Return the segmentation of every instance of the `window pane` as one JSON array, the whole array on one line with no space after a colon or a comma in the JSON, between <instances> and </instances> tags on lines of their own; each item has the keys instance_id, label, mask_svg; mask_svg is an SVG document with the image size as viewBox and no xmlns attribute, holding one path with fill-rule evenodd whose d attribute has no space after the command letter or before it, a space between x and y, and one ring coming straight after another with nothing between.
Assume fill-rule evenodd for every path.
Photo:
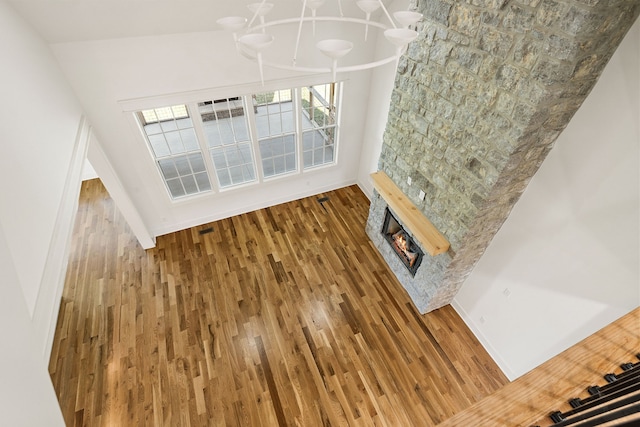
<instances>
[{"instance_id":1,"label":"window pane","mask_svg":"<svg viewBox=\"0 0 640 427\"><path fill-rule=\"evenodd\" d=\"M224 169L222 170L218 170L217 173L219 184L222 188L227 187L232 185L228 170L229 169Z\"/></svg>"},{"instance_id":2,"label":"window pane","mask_svg":"<svg viewBox=\"0 0 640 427\"><path fill-rule=\"evenodd\" d=\"M296 150L295 143L295 139L293 135L289 135L288 137L285 137L284 145L284 149L285 153L290 154L295 154Z\"/></svg>"},{"instance_id":3,"label":"window pane","mask_svg":"<svg viewBox=\"0 0 640 427\"><path fill-rule=\"evenodd\" d=\"M189 129L186 129L179 132L183 144L186 151L194 151L199 149L197 138L196 134L193 128Z\"/></svg>"},{"instance_id":4,"label":"window pane","mask_svg":"<svg viewBox=\"0 0 640 427\"><path fill-rule=\"evenodd\" d=\"M304 152L303 153L303 161L304 167L305 169L310 167L313 166L313 158L312 156L313 152L311 151L306 151Z\"/></svg>"},{"instance_id":5,"label":"window pane","mask_svg":"<svg viewBox=\"0 0 640 427\"><path fill-rule=\"evenodd\" d=\"M252 167L248 167L250 166L245 164L243 167L243 172L245 176L249 178L251 181L255 180L255 169Z\"/></svg>"},{"instance_id":6,"label":"window pane","mask_svg":"<svg viewBox=\"0 0 640 427\"><path fill-rule=\"evenodd\" d=\"M295 170L296 159L295 158L295 154L289 154L285 156L285 169L290 170Z\"/></svg>"},{"instance_id":7,"label":"window pane","mask_svg":"<svg viewBox=\"0 0 640 427\"><path fill-rule=\"evenodd\" d=\"M172 159L167 159L169 160L161 160L158 162L162 173L165 179L169 179L178 177L178 173L176 168Z\"/></svg>"},{"instance_id":8,"label":"window pane","mask_svg":"<svg viewBox=\"0 0 640 427\"><path fill-rule=\"evenodd\" d=\"M327 129L315 130L303 132L303 151L304 167L307 168L318 166L323 164L332 163L334 159L333 128Z\"/></svg>"},{"instance_id":9,"label":"window pane","mask_svg":"<svg viewBox=\"0 0 640 427\"><path fill-rule=\"evenodd\" d=\"M229 186L253 181L255 180L254 163L250 143L243 143L235 146L231 146L216 148L211 150L211 154L216 170L220 184L222 188ZM251 171L249 174L245 171Z\"/></svg>"},{"instance_id":10,"label":"window pane","mask_svg":"<svg viewBox=\"0 0 640 427\"><path fill-rule=\"evenodd\" d=\"M216 121L211 124L216 126L211 128L216 135L216 140L219 141L219 144L229 144L235 141L232 124L232 118L224 118Z\"/></svg>"},{"instance_id":11,"label":"window pane","mask_svg":"<svg viewBox=\"0 0 640 427\"><path fill-rule=\"evenodd\" d=\"M280 156L284 155L284 139L281 137L277 137L266 141L270 143L273 156Z\"/></svg>"},{"instance_id":12,"label":"window pane","mask_svg":"<svg viewBox=\"0 0 640 427\"><path fill-rule=\"evenodd\" d=\"M216 169L219 169L226 168L227 164L226 162L226 158L224 154L224 151L220 150L212 150L211 155Z\"/></svg>"},{"instance_id":13,"label":"window pane","mask_svg":"<svg viewBox=\"0 0 640 427\"><path fill-rule=\"evenodd\" d=\"M184 188L183 190L182 184L179 178L168 180L166 182L170 192L171 196L174 198L180 197L185 195Z\"/></svg>"},{"instance_id":14,"label":"window pane","mask_svg":"<svg viewBox=\"0 0 640 427\"><path fill-rule=\"evenodd\" d=\"M241 164L241 162L240 158L236 149L233 149L236 147L229 147L231 148L225 149L225 153L227 157L227 162L229 166L236 166Z\"/></svg>"},{"instance_id":15,"label":"window pane","mask_svg":"<svg viewBox=\"0 0 640 427\"><path fill-rule=\"evenodd\" d=\"M170 155L170 151L165 138L163 134L153 135L148 137L148 140L152 148L154 154L156 158L158 158Z\"/></svg>"},{"instance_id":16,"label":"window pane","mask_svg":"<svg viewBox=\"0 0 640 427\"><path fill-rule=\"evenodd\" d=\"M219 132L218 131L217 127L204 123L203 128L204 132L207 143L210 148L222 145L222 140Z\"/></svg>"},{"instance_id":17,"label":"window pane","mask_svg":"<svg viewBox=\"0 0 640 427\"><path fill-rule=\"evenodd\" d=\"M268 177L296 171L296 163L295 144L293 148L293 152L285 154L285 146L288 145L287 141L293 140L294 136L290 135L290 136L267 139L260 141L260 150L263 166L263 172L265 177Z\"/></svg>"},{"instance_id":18,"label":"window pane","mask_svg":"<svg viewBox=\"0 0 640 427\"><path fill-rule=\"evenodd\" d=\"M152 123L145 126L144 125L145 133L148 135L152 135L157 134L162 132L162 130L160 124L156 123Z\"/></svg>"},{"instance_id":19,"label":"window pane","mask_svg":"<svg viewBox=\"0 0 640 427\"><path fill-rule=\"evenodd\" d=\"M158 166L172 198L175 198L210 190L211 186L196 133L193 127L193 122L185 105L173 106L137 112L137 116L141 123Z\"/></svg>"},{"instance_id":20,"label":"window pane","mask_svg":"<svg viewBox=\"0 0 640 427\"><path fill-rule=\"evenodd\" d=\"M181 177L182 182L186 192L186 194L193 194L198 192L198 187L197 187L195 179L193 175L187 175L189 176L185 176Z\"/></svg>"},{"instance_id":21,"label":"window pane","mask_svg":"<svg viewBox=\"0 0 640 427\"><path fill-rule=\"evenodd\" d=\"M259 140L260 139L285 133L293 132L295 128L295 117L292 104L292 90L280 90L282 91L268 92L254 95L254 101L256 112L256 126Z\"/></svg>"},{"instance_id":22,"label":"window pane","mask_svg":"<svg viewBox=\"0 0 640 427\"><path fill-rule=\"evenodd\" d=\"M174 117L177 118L188 117L188 112L185 105L177 105L171 107L172 112Z\"/></svg>"},{"instance_id":23,"label":"window pane","mask_svg":"<svg viewBox=\"0 0 640 427\"><path fill-rule=\"evenodd\" d=\"M193 128L192 118L185 118L183 119L176 120L177 126L180 129L184 129Z\"/></svg>"},{"instance_id":24,"label":"window pane","mask_svg":"<svg viewBox=\"0 0 640 427\"><path fill-rule=\"evenodd\" d=\"M211 189L210 181L206 172L202 172L204 173L199 173L195 175L195 178L199 188L200 188L200 191L206 191Z\"/></svg>"},{"instance_id":25,"label":"window pane","mask_svg":"<svg viewBox=\"0 0 640 427\"><path fill-rule=\"evenodd\" d=\"M145 110L147 111L142 111L141 114L142 114L144 123L143 124L156 122L158 120L157 115L156 115L154 110Z\"/></svg>"},{"instance_id":26,"label":"window pane","mask_svg":"<svg viewBox=\"0 0 640 427\"><path fill-rule=\"evenodd\" d=\"M249 163L249 160L251 157L252 152L251 147L249 144L242 144L238 146L238 150L240 155L244 160L245 158L245 163Z\"/></svg>"},{"instance_id":27,"label":"window pane","mask_svg":"<svg viewBox=\"0 0 640 427\"><path fill-rule=\"evenodd\" d=\"M263 175L267 177L296 171L295 120L292 98L292 90L279 90L281 91L268 92L254 95L254 101L256 108L256 125L263 168ZM286 159L285 154L289 155Z\"/></svg>"},{"instance_id":28,"label":"window pane","mask_svg":"<svg viewBox=\"0 0 640 427\"><path fill-rule=\"evenodd\" d=\"M304 130L302 135L303 157L304 169L334 162L334 141L336 125L336 114L337 110L336 101L335 84L318 85L302 88L302 125Z\"/></svg>"},{"instance_id":29,"label":"window pane","mask_svg":"<svg viewBox=\"0 0 640 427\"><path fill-rule=\"evenodd\" d=\"M255 180L255 169L251 144L248 131L249 127L243 98L237 97L203 102L199 104L199 112L202 119L204 132L219 182L222 188ZM252 170L250 174L244 171Z\"/></svg>"},{"instance_id":30,"label":"window pane","mask_svg":"<svg viewBox=\"0 0 640 427\"><path fill-rule=\"evenodd\" d=\"M247 121L240 118L234 117L231 121L236 137L236 141L249 141L249 135L247 125Z\"/></svg>"},{"instance_id":31,"label":"window pane","mask_svg":"<svg viewBox=\"0 0 640 427\"><path fill-rule=\"evenodd\" d=\"M194 173L202 172L206 172L204 161L202 155L199 153L195 154L193 154L189 155L189 161L191 165L191 167Z\"/></svg>"},{"instance_id":32,"label":"window pane","mask_svg":"<svg viewBox=\"0 0 640 427\"><path fill-rule=\"evenodd\" d=\"M180 136L179 132L170 132L164 134L172 154L180 154L185 152Z\"/></svg>"},{"instance_id":33,"label":"window pane","mask_svg":"<svg viewBox=\"0 0 640 427\"><path fill-rule=\"evenodd\" d=\"M329 145L331 146L326 146L324 152L324 163L330 163L334 161L334 154L333 145Z\"/></svg>"},{"instance_id":34,"label":"window pane","mask_svg":"<svg viewBox=\"0 0 640 427\"><path fill-rule=\"evenodd\" d=\"M229 168L229 172L231 176L232 184L236 184L244 182L243 175L243 170L242 166L234 166Z\"/></svg>"},{"instance_id":35,"label":"window pane","mask_svg":"<svg viewBox=\"0 0 640 427\"><path fill-rule=\"evenodd\" d=\"M184 176L189 175L191 174L191 170L187 157L183 157L181 158L176 158L175 160L175 164L177 169L180 176Z\"/></svg>"},{"instance_id":36,"label":"window pane","mask_svg":"<svg viewBox=\"0 0 640 427\"><path fill-rule=\"evenodd\" d=\"M271 158L267 159L263 159L263 173L265 177L269 177L275 175L275 169Z\"/></svg>"},{"instance_id":37,"label":"window pane","mask_svg":"<svg viewBox=\"0 0 640 427\"><path fill-rule=\"evenodd\" d=\"M270 132L269 126L268 115L264 114L258 116L258 114L255 118L256 122L256 128L258 136L258 138L263 138L269 136Z\"/></svg>"},{"instance_id":38,"label":"window pane","mask_svg":"<svg viewBox=\"0 0 640 427\"><path fill-rule=\"evenodd\" d=\"M162 131L165 132L167 132L177 130L177 125L175 121L174 120L170 120L168 121L164 121L160 123Z\"/></svg>"},{"instance_id":39,"label":"window pane","mask_svg":"<svg viewBox=\"0 0 640 427\"><path fill-rule=\"evenodd\" d=\"M303 126L303 129L307 129L330 126L335 124L336 101L334 84L327 84L308 87L302 89Z\"/></svg>"}]
</instances>

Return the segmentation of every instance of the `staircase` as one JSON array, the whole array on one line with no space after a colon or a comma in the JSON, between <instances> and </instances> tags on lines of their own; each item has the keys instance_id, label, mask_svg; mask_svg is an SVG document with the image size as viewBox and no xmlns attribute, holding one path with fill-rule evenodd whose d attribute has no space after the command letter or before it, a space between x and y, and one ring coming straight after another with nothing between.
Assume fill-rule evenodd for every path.
<instances>
[{"instance_id":1,"label":"staircase","mask_svg":"<svg viewBox=\"0 0 640 427\"><path fill-rule=\"evenodd\" d=\"M638 371L640 344L640 306L610 324L468 408L441 423L437 427L486 426L496 427L569 426L577 427L596 426L640 426L640 398L638 388L640 377Z\"/></svg>"},{"instance_id":2,"label":"staircase","mask_svg":"<svg viewBox=\"0 0 640 427\"><path fill-rule=\"evenodd\" d=\"M629 362L621 364L619 374L609 373L604 375L605 384L601 386L595 385L588 387L586 391L587 397L569 399L568 404L572 409L565 411L554 411L548 416L553 423L552 427L568 426L585 427L610 425L611 426L640 426L640 352L635 357L638 361L634 363Z\"/></svg>"}]
</instances>

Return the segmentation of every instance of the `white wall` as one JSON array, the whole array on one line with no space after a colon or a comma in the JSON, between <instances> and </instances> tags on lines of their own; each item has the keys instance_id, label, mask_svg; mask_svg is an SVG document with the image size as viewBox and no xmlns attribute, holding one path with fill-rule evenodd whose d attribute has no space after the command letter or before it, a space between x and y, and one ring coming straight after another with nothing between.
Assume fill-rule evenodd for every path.
<instances>
[{"instance_id":1,"label":"white wall","mask_svg":"<svg viewBox=\"0 0 640 427\"><path fill-rule=\"evenodd\" d=\"M48 48L8 5L3 5L0 26L0 50L4 66L0 68L0 84L3 100L0 107L3 154L0 158L0 192L7 203L0 204L0 222L4 226L10 249L29 309L33 313L51 238L73 155L75 142L81 117L81 111L79 106Z\"/></svg>"},{"instance_id":2,"label":"white wall","mask_svg":"<svg viewBox=\"0 0 640 427\"><path fill-rule=\"evenodd\" d=\"M360 156L360 161L358 177L358 185L370 199L373 194L373 184L370 174L378 171L378 162L382 148L383 136L386 126L397 67L397 63L395 62L375 69L372 73L370 89L369 104L363 135L363 141ZM388 6L389 13L408 9L407 0L397 0ZM388 42L382 37L378 37L376 50L381 51L385 49Z\"/></svg>"},{"instance_id":3,"label":"white wall","mask_svg":"<svg viewBox=\"0 0 640 427\"><path fill-rule=\"evenodd\" d=\"M129 228L136 236L139 244L146 250L155 246L155 238L150 234L135 205L124 188L119 178L115 172L108 158L105 154L100 143L92 132L90 138L85 165L89 164L96 175L99 176L110 196L115 202L121 214L126 218Z\"/></svg>"},{"instance_id":4,"label":"white wall","mask_svg":"<svg viewBox=\"0 0 640 427\"><path fill-rule=\"evenodd\" d=\"M4 154L0 158L0 193L4 202L0 205L0 222L5 232L6 241L34 328L42 347L42 357L47 359L53 328L55 324L67 258L69 237L72 229L78 195L88 124L83 120L81 108L49 49L36 33L4 1L0 6L0 50L4 66L0 68L0 91L4 99L0 106L0 132Z\"/></svg>"},{"instance_id":5,"label":"white wall","mask_svg":"<svg viewBox=\"0 0 640 427\"><path fill-rule=\"evenodd\" d=\"M97 172L95 170L88 159L85 159L82 170L82 181L90 180L93 179L98 178Z\"/></svg>"},{"instance_id":6,"label":"white wall","mask_svg":"<svg viewBox=\"0 0 640 427\"><path fill-rule=\"evenodd\" d=\"M639 249L639 140L640 22L636 22L614 55L597 84L559 139L455 299L454 306L511 380L518 377L638 306L640 302Z\"/></svg>"},{"instance_id":7,"label":"white wall","mask_svg":"<svg viewBox=\"0 0 640 427\"><path fill-rule=\"evenodd\" d=\"M168 105L186 100L199 101L260 91L267 87L286 87L293 84L302 86L311 82L327 82L331 75L300 77L291 72L265 68L265 87L261 86L257 65L235 53L230 34L221 31L56 44L51 47L79 97L105 154L151 235L156 236L195 225L356 183L358 174L365 119L368 111L370 72L352 72L341 77L345 79L338 163L335 167L320 168L290 178L276 179L265 183L222 192L198 196L175 202L170 200L144 141L131 119L133 110ZM351 52L348 57L368 57L372 51ZM357 36L363 38L363 28L357 26ZM316 50L302 46L301 54ZM315 58L329 65L328 58ZM110 184L101 176L108 189Z\"/></svg>"},{"instance_id":8,"label":"white wall","mask_svg":"<svg viewBox=\"0 0 640 427\"><path fill-rule=\"evenodd\" d=\"M2 351L0 355L0 414L0 424L6 426L24 427L41 426L65 426L64 421L47 370L47 366L43 361L39 350L40 344L36 342L28 310L22 294L20 283L2 227L0 226L0 294L0 335L3 341ZM0 15L4 16L3 7L0 3Z\"/></svg>"},{"instance_id":9,"label":"white wall","mask_svg":"<svg viewBox=\"0 0 640 427\"><path fill-rule=\"evenodd\" d=\"M0 286L0 324L3 347L0 357L2 383L0 387L1 424L15 426L64 425L47 371L47 364L52 333L56 321L67 258L69 237L73 223L79 188L81 168L84 157L83 135L87 134L87 126L80 107L47 46L7 3L0 1L0 91L2 98L0 105L0 139L3 151L0 161Z\"/></svg>"}]
</instances>

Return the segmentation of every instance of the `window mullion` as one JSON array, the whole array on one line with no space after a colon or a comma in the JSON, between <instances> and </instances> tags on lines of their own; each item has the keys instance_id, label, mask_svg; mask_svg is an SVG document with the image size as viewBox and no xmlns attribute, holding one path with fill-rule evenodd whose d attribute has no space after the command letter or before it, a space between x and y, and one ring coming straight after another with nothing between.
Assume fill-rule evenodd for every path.
<instances>
[{"instance_id":1,"label":"window mullion","mask_svg":"<svg viewBox=\"0 0 640 427\"><path fill-rule=\"evenodd\" d=\"M330 105L333 110L333 116L334 114L333 123L333 163L337 164L338 160L339 138L340 127L339 125L342 91L342 82L337 82L333 83L331 95L332 95L332 102Z\"/></svg>"},{"instance_id":2,"label":"window mullion","mask_svg":"<svg viewBox=\"0 0 640 427\"><path fill-rule=\"evenodd\" d=\"M251 144L253 150L255 161L255 166L257 173L258 182L261 183L264 181L264 176L262 158L259 147L256 119L255 108L253 101L253 95L244 95L243 99L245 103L245 112L247 116L249 124L249 132Z\"/></svg>"},{"instance_id":3,"label":"window mullion","mask_svg":"<svg viewBox=\"0 0 640 427\"><path fill-rule=\"evenodd\" d=\"M298 174L302 174L304 169L303 164L303 159L302 116L301 108L302 104L301 100L302 96L302 92L301 88L294 88L292 91L292 99L293 103L292 107L294 110L294 128L296 148L296 165Z\"/></svg>"},{"instance_id":4,"label":"window mullion","mask_svg":"<svg viewBox=\"0 0 640 427\"><path fill-rule=\"evenodd\" d=\"M220 187L211 156L206 137L204 133L203 123L197 103L187 104L192 121L194 124L194 128L203 157L203 159L209 180L214 191L218 192L220 191Z\"/></svg>"}]
</instances>

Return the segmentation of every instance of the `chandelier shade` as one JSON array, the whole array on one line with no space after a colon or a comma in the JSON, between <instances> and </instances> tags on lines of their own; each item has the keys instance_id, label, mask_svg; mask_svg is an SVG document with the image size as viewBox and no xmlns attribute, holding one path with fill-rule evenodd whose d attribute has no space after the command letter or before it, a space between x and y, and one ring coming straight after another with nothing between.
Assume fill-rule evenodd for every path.
<instances>
[{"instance_id":1,"label":"chandelier shade","mask_svg":"<svg viewBox=\"0 0 640 427\"><path fill-rule=\"evenodd\" d=\"M317 43L316 47L325 55L332 59L332 81L336 81L337 60L349 53L353 48L353 43L349 41L337 39L327 39L321 41Z\"/></svg>"},{"instance_id":2,"label":"chandelier shade","mask_svg":"<svg viewBox=\"0 0 640 427\"><path fill-rule=\"evenodd\" d=\"M407 28L411 25L415 24L422 19L422 14L417 12L409 11L399 11L392 14L401 27Z\"/></svg>"},{"instance_id":3,"label":"chandelier shade","mask_svg":"<svg viewBox=\"0 0 640 427\"><path fill-rule=\"evenodd\" d=\"M217 20L218 25L223 29L232 33L237 50L244 56L258 63L261 80L264 84L263 66L305 73L331 73L332 81L336 81L338 73L371 69L398 60L410 42L417 38L419 32L409 27L417 25L423 15L413 11L403 11L395 12L392 19L382 0L359 0L355 2L358 11L365 16L345 16L342 1L338 0L338 13L324 15L326 0L301 0L302 6L297 16L269 21L265 19L275 8L273 4L265 0L247 5L252 15L250 19L239 16L231 16ZM370 27L380 31L395 48L393 52L383 57L370 60L359 60L363 55L356 54L356 59L350 62L342 60L354 50L366 45ZM331 59L331 67L322 66L317 60L309 62L308 57L316 57L305 48L303 52L304 60L299 59L301 39L308 36L309 30L304 29L309 27L313 38L321 38L313 43L321 54ZM275 39L284 39L288 43L295 40L295 45L289 54L282 53L278 48L278 54L266 60L262 53L270 49ZM352 26L364 26L364 34L355 39ZM331 31L324 31L321 36L316 37L316 24L325 25ZM378 21L371 19L372 15L380 9L384 12ZM270 32L275 32L278 36L272 36ZM308 46L309 41L305 41L304 46ZM338 62L348 62L339 66ZM349 35L348 40L343 35Z\"/></svg>"}]
</instances>

